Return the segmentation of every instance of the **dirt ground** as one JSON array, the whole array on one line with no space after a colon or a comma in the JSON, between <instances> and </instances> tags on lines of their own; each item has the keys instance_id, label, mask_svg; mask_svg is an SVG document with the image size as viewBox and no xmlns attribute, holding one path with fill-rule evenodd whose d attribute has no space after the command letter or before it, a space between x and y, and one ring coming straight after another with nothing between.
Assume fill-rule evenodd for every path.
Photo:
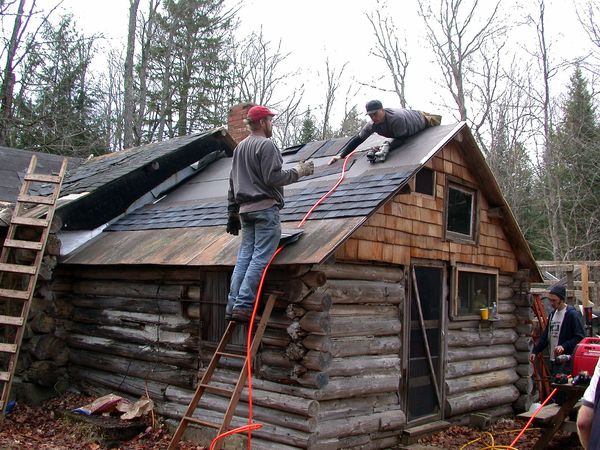
<instances>
[{"instance_id":1,"label":"dirt ground","mask_svg":"<svg viewBox=\"0 0 600 450\"><path fill-rule=\"evenodd\" d=\"M74 421L57 412L68 411L89 403L93 398L70 393L61 398L48 401L40 406L36 407L19 404L2 422L0 432L0 450L45 449L99 450L108 448L130 450L165 449L170 441L171 435L156 417L153 423L152 416L144 417L145 430L128 441L107 441L94 427ZM510 444L524 424L512 420L500 419L487 432L474 428L463 426L453 426L446 430L419 440L421 444L447 450L477 450ZM549 450L577 450L581 449L576 435L560 433L552 440ZM530 450L539 436L539 430L532 430L525 433L515 446L520 450ZM206 448L190 442L181 442L180 450L206 450Z\"/></svg>"}]
</instances>

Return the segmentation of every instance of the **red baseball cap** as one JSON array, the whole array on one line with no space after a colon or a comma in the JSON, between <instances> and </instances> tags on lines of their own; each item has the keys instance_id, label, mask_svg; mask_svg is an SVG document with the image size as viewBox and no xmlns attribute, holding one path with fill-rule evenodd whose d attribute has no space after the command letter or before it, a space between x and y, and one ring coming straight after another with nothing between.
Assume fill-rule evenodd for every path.
<instances>
[{"instance_id":1,"label":"red baseball cap","mask_svg":"<svg viewBox=\"0 0 600 450\"><path fill-rule=\"evenodd\" d=\"M264 106L254 106L249 109L247 115L247 119L252 122L257 122L264 118L277 115L277 113Z\"/></svg>"}]
</instances>

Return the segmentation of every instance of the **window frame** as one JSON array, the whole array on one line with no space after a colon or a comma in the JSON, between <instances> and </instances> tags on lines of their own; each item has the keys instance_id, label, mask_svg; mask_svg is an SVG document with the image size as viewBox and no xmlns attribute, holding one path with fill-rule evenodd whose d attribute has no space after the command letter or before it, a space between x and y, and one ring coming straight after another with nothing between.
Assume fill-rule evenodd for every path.
<instances>
[{"instance_id":1,"label":"window frame","mask_svg":"<svg viewBox=\"0 0 600 450\"><path fill-rule=\"evenodd\" d=\"M479 233L479 206L480 202L478 189L463 182L459 182L449 177L448 178L445 188L444 217L444 237L446 240L471 244L477 244ZM450 211L449 204L449 197L450 189L456 190L471 194L472 198L470 223L471 233L468 235L453 231L448 230L448 215Z\"/></svg>"},{"instance_id":2,"label":"window frame","mask_svg":"<svg viewBox=\"0 0 600 450\"><path fill-rule=\"evenodd\" d=\"M494 276L495 280L494 287L495 295L489 299L488 307L492 306L493 302L498 303L498 299L499 273L498 269L486 267L474 266L463 264L458 264L452 268L452 287L451 304L449 310L451 320L479 320L481 315L477 312L472 314L462 315L458 313L459 299L459 273L464 272Z\"/></svg>"}]
</instances>

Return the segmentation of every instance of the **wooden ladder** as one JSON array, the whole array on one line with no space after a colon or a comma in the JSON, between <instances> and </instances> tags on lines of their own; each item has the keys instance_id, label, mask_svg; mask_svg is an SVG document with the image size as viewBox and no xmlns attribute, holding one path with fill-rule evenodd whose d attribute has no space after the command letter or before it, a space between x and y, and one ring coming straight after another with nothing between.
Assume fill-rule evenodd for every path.
<instances>
[{"instance_id":1,"label":"wooden ladder","mask_svg":"<svg viewBox=\"0 0 600 450\"><path fill-rule=\"evenodd\" d=\"M229 322L210 362L206 369L185 413L180 422L169 445L168 450L174 450L181 439L183 434L190 423L217 429L217 436L229 430L231 421L247 379L247 367L255 357L275 302L280 293L269 293L261 318L251 343L249 360L245 354L231 353L225 351L232 337L237 324L233 321ZM230 401L224 415L222 424L203 420L192 417L203 395L206 391L222 395L230 396ZM234 390L213 386L209 384L220 360L223 356L231 358L243 359L244 363L235 386ZM221 439L215 443L214 450L220 450L224 440Z\"/></svg>"},{"instance_id":2,"label":"wooden ladder","mask_svg":"<svg viewBox=\"0 0 600 450\"><path fill-rule=\"evenodd\" d=\"M536 357L533 366L534 373L533 378L537 386L539 395L541 401L547 397L552 390L550 384L551 377L550 372L544 361L543 354L539 353ZM538 321L540 327L539 332L542 334L548 325L548 318L545 312L544 306L539 294L533 294L532 299L532 309Z\"/></svg>"},{"instance_id":3,"label":"wooden ladder","mask_svg":"<svg viewBox=\"0 0 600 450\"><path fill-rule=\"evenodd\" d=\"M63 179L67 168L67 159L64 158L58 175L35 173L38 158L34 155L31 160L17 199L0 257L0 324L4 330L0 341L0 383L2 383L2 394L0 400L0 411L4 413L9 397L24 331L47 241ZM52 186L52 194L48 196L30 195L30 187L41 184ZM19 251L24 251L34 256L30 263L19 262L16 257Z\"/></svg>"}]
</instances>

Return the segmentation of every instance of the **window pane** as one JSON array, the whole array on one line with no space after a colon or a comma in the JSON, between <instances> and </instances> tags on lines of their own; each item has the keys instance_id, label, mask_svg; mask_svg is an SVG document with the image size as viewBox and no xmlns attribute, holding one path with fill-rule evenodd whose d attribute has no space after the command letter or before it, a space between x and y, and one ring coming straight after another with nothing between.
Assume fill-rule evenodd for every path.
<instances>
[{"instance_id":1,"label":"window pane","mask_svg":"<svg viewBox=\"0 0 600 450\"><path fill-rule=\"evenodd\" d=\"M416 174L415 181L415 190L416 192L432 196L434 195L434 170L424 167Z\"/></svg>"},{"instance_id":2,"label":"window pane","mask_svg":"<svg viewBox=\"0 0 600 450\"><path fill-rule=\"evenodd\" d=\"M469 236L472 236L471 228L472 222L472 217L473 195L472 193L449 187L448 192L447 230Z\"/></svg>"},{"instance_id":3,"label":"window pane","mask_svg":"<svg viewBox=\"0 0 600 450\"><path fill-rule=\"evenodd\" d=\"M459 271L458 276L458 300L457 311L458 315L479 315L480 308L490 307L496 300L496 276L492 274L488 274L471 272Z\"/></svg>"}]
</instances>

